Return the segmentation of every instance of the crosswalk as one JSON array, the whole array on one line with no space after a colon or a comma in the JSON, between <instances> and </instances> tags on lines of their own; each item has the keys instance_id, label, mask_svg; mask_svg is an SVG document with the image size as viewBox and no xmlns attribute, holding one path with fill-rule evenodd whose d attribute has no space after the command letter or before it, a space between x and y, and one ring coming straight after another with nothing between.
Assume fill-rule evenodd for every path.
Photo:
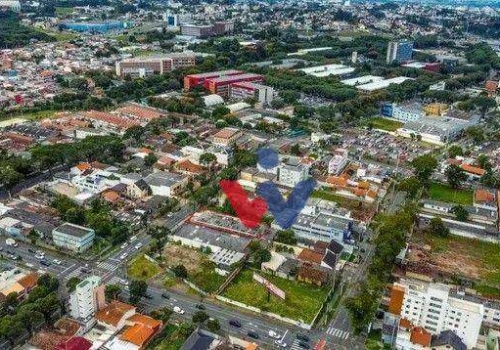
<instances>
[{"instance_id":1,"label":"crosswalk","mask_svg":"<svg viewBox=\"0 0 500 350\"><path fill-rule=\"evenodd\" d=\"M97 266L98 269L101 269L109 271L114 271L120 266L116 263L110 262L100 262Z\"/></svg>"},{"instance_id":2,"label":"crosswalk","mask_svg":"<svg viewBox=\"0 0 500 350\"><path fill-rule=\"evenodd\" d=\"M350 334L349 332L335 328L331 327L329 327L326 332L329 335L333 337L343 339L345 340L349 338Z\"/></svg>"},{"instance_id":3,"label":"crosswalk","mask_svg":"<svg viewBox=\"0 0 500 350\"><path fill-rule=\"evenodd\" d=\"M290 349L295 350L303 350L304 348L299 345L300 341L297 339L296 338L290 346Z\"/></svg>"},{"instance_id":4,"label":"crosswalk","mask_svg":"<svg viewBox=\"0 0 500 350\"><path fill-rule=\"evenodd\" d=\"M79 277L81 273L80 269L76 268L78 269L75 269L66 275L65 278L66 279L68 280L74 277Z\"/></svg>"}]
</instances>

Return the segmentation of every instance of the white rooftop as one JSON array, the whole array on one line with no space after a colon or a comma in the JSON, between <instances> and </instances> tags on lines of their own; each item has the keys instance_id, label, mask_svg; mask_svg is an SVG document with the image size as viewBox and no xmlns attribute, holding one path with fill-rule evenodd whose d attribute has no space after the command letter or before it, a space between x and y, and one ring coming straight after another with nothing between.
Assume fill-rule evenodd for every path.
<instances>
[{"instance_id":1,"label":"white rooftop","mask_svg":"<svg viewBox=\"0 0 500 350\"><path fill-rule=\"evenodd\" d=\"M351 86L361 85L384 80L384 77L371 75L367 75L363 76L349 79L341 80L341 83Z\"/></svg>"},{"instance_id":2,"label":"white rooftop","mask_svg":"<svg viewBox=\"0 0 500 350\"><path fill-rule=\"evenodd\" d=\"M310 67L299 69L298 70L303 72L309 75L312 75L318 77L325 77L331 75L341 75L351 73L355 71L355 68L354 68L339 64L329 64L331 65L326 65Z\"/></svg>"},{"instance_id":3,"label":"white rooftop","mask_svg":"<svg viewBox=\"0 0 500 350\"><path fill-rule=\"evenodd\" d=\"M360 85L357 86L358 89L363 91L370 92L386 88L391 84L400 84L407 80L414 80L413 78L403 77L394 77L396 78L392 78L378 81L366 84Z\"/></svg>"}]
</instances>

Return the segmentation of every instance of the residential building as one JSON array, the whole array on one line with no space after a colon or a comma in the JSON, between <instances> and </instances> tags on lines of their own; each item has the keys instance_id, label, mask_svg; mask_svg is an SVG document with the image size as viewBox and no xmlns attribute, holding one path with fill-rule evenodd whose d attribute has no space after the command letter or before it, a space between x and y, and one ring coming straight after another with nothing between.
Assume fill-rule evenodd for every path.
<instances>
[{"instance_id":1,"label":"residential building","mask_svg":"<svg viewBox=\"0 0 500 350\"><path fill-rule=\"evenodd\" d=\"M188 177L184 175L169 172L165 171L159 171L151 174L147 176L144 180L151 190L152 195L162 196L167 197L172 197L176 195L187 185L188 181Z\"/></svg>"},{"instance_id":2,"label":"residential building","mask_svg":"<svg viewBox=\"0 0 500 350\"><path fill-rule=\"evenodd\" d=\"M52 231L52 235L53 241L55 246L64 248L78 253L83 252L90 248L92 246L95 235L95 231L92 229L77 225L69 223L64 223Z\"/></svg>"},{"instance_id":3,"label":"residential building","mask_svg":"<svg viewBox=\"0 0 500 350\"><path fill-rule=\"evenodd\" d=\"M97 323L113 330L120 331L126 324L126 320L136 314L136 308L133 306L116 300L112 300L105 308L100 309L96 314Z\"/></svg>"},{"instance_id":4,"label":"residential building","mask_svg":"<svg viewBox=\"0 0 500 350\"><path fill-rule=\"evenodd\" d=\"M393 284L389 306L389 313L400 317L399 325L403 324L406 331L414 327L422 327L422 333L427 332L434 335L438 335L445 330L452 330L466 345L468 349L476 346L484 314L484 307L482 303L466 300L452 290L450 286L443 284L417 280L402 279ZM397 338L405 338L396 341L396 348L401 349L411 349L411 347L400 345L407 336L399 336L399 329Z\"/></svg>"},{"instance_id":5,"label":"residential building","mask_svg":"<svg viewBox=\"0 0 500 350\"><path fill-rule=\"evenodd\" d=\"M38 274L34 272L29 272L15 267L10 269L5 269L0 272L0 294L2 299L6 297L11 293L15 292L18 299L22 299L29 294L32 289L37 286L38 278Z\"/></svg>"},{"instance_id":6,"label":"residential building","mask_svg":"<svg viewBox=\"0 0 500 350\"><path fill-rule=\"evenodd\" d=\"M101 277L93 275L86 278L76 285L75 291L70 294L70 316L84 324L87 330L96 323L94 317L97 311L105 306L105 297L104 292L105 286L101 282Z\"/></svg>"},{"instance_id":7,"label":"residential building","mask_svg":"<svg viewBox=\"0 0 500 350\"><path fill-rule=\"evenodd\" d=\"M264 85L251 82L238 82L230 85L230 99L236 99L241 100L249 98L252 98L262 104L270 104L272 101L274 96L274 92L273 88Z\"/></svg>"},{"instance_id":8,"label":"residential building","mask_svg":"<svg viewBox=\"0 0 500 350\"><path fill-rule=\"evenodd\" d=\"M310 177L309 172L309 167L305 164L300 163L289 160L278 166L277 171L277 177L278 183L284 186L293 188L300 182L305 180Z\"/></svg>"},{"instance_id":9,"label":"residential building","mask_svg":"<svg viewBox=\"0 0 500 350\"><path fill-rule=\"evenodd\" d=\"M139 57L126 59L116 62L116 75L119 76L130 75L134 77L142 77L154 74L162 74L180 68L195 66L196 62L196 56L192 53L171 53L166 55L156 56Z\"/></svg>"},{"instance_id":10,"label":"residential building","mask_svg":"<svg viewBox=\"0 0 500 350\"><path fill-rule=\"evenodd\" d=\"M237 128L225 127L213 135L212 143L216 145L226 147L231 145L235 143L235 141L243 135L243 132Z\"/></svg>"},{"instance_id":11,"label":"residential building","mask_svg":"<svg viewBox=\"0 0 500 350\"><path fill-rule=\"evenodd\" d=\"M341 171L345 168L349 161L348 158L348 151L345 149L340 148L335 150L333 157L329 160L328 165L328 174L330 174L339 175Z\"/></svg>"},{"instance_id":12,"label":"residential building","mask_svg":"<svg viewBox=\"0 0 500 350\"><path fill-rule=\"evenodd\" d=\"M395 62L397 63L401 63L409 61L412 59L413 45L414 45L413 41L392 41L388 43L388 46L386 60L386 64L391 64Z\"/></svg>"}]
</instances>

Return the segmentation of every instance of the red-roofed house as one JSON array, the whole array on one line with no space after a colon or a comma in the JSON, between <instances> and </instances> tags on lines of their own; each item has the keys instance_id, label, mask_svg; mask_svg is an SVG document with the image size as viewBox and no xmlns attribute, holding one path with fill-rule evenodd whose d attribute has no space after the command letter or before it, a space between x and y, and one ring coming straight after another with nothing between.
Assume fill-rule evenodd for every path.
<instances>
[{"instance_id":1,"label":"red-roofed house","mask_svg":"<svg viewBox=\"0 0 500 350\"><path fill-rule=\"evenodd\" d=\"M88 340L82 337L73 337L68 340L60 343L55 347L55 350L87 350L91 348L92 347L92 343Z\"/></svg>"}]
</instances>

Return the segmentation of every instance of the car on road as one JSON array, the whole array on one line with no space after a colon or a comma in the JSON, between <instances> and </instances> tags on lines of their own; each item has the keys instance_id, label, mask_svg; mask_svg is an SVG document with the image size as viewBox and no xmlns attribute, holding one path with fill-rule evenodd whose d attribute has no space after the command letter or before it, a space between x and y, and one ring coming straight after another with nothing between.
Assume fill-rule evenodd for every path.
<instances>
[{"instance_id":1,"label":"car on road","mask_svg":"<svg viewBox=\"0 0 500 350\"><path fill-rule=\"evenodd\" d=\"M174 312L178 314L182 314L181 315L185 313L185 311L179 307L177 306L176 305L173 309Z\"/></svg>"},{"instance_id":2,"label":"car on road","mask_svg":"<svg viewBox=\"0 0 500 350\"><path fill-rule=\"evenodd\" d=\"M248 333L247 331L247 335L252 338L254 339L258 339L261 337L258 335L259 334L253 331L249 331Z\"/></svg>"},{"instance_id":3,"label":"car on road","mask_svg":"<svg viewBox=\"0 0 500 350\"><path fill-rule=\"evenodd\" d=\"M278 339L279 340L275 340L275 344L280 347L286 348L287 346L287 344Z\"/></svg>"},{"instance_id":4,"label":"car on road","mask_svg":"<svg viewBox=\"0 0 500 350\"><path fill-rule=\"evenodd\" d=\"M28 248L28 252L35 254L36 252L36 251L30 248Z\"/></svg>"},{"instance_id":5,"label":"car on road","mask_svg":"<svg viewBox=\"0 0 500 350\"><path fill-rule=\"evenodd\" d=\"M144 297L149 300L151 300L153 297L149 294L145 294Z\"/></svg>"},{"instance_id":6,"label":"car on road","mask_svg":"<svg viewBox=\"0 0 500 350\"><path fill-rule=\"evenodd\" d=\"M121 260L127 259L126 258L128 254L127 253L123 253L120 257L120 261Z\"/></svg>"},{"instance_id":7,"label":"car on road","mask_svg":"<svg viewBox=\"0 0 500 350\"><path fill-rule=\"evenodd\" d=\"M200 310L204 310L207 308L202 304L196 304L195 307Z\"/></svg>"},{"instance_id":8,"label":"car on road","mask_svg":"<svg viewBox=\"0 0 500 350\"><path fill-rule=\"evenodd\" d=\"M82 273L89 274L91 272L89 268L85 267L82 267L81 270Z\"/></svg>"},{"instance_id":9,"label":"car on road","mask_svg":"<svg viewBox=\"0 0 500 350\"><path fill-rule=\"evenodd\" d=\"M240 321L235 319L231 319L230 321L229 319L229 324L234 327L240 328L242 326Z\"/></svg>"},{"instance_id":10,"label":"car on road","mask_svg":"<svg viewBox=\"0 0 500 350\"><path fill-rule=\"evenodd\" d=\"M162 298L166 299L170 299L170 297L167 293L163 292L161 295Z\"/></svg>"},{"instance_id":11,"label":"car on road","mask_svg":"<svg viewBox=\"0 0 500 350\"><path fill-rule=\"evenodd\" d=\"M41 259L40 264L44 266L49 266L51 265L48 261L44 260L42 260Z\"/></svg>"},{"instance_id":12,"label":"car on road","mask_svg":"<svg viewBox=\"0 0 500 350\"><path fill-rule=\"evenodd\" d=\"M135 247L136 250L140 249L142 247L142 243L140 242L136 244Z\"/></svg>"},{"instance_id":13,"label":"car on road","mask_svg":"<svg viewBox=\"0 0 500 350\"><path fill-rule=\"evenodd\" d=\"M127 242L123 243L120 247L122 249L123 249L128 246L128 243Z\"/></svg>"},{"instance_id":14,"label":"car on road","mask_svg":"<svg viewBox=\"0 0 500 350\"><path fill-rule=\"evenodd\" d=\"M310 349L310 347L308 343L302 341L298 343L299 347L306 349Z\"/></svg>"},{"instance_id":15,"label":"car on road","mask_svg":"<svg viewBox=\"0 0 500 350\"><path fill-rule=\"evenodd\" d=\"M54 258L53 263L57 265L61 265L62 263L60 260L56 259L55 260Z\"/></svg>"},{"instance_id":16,"label":"car on road","mask_svg":"<svg viewBox=\"0 0 500 350\"><path fill-rule=\"evenodd\" d=\"M272 330L268 330L270 331L268 332L269 336L276 339L280 339L281 337L281 335Z\"/></svg>"},{"instance_id":17,"label":"car on road","mask_svg":"<svg viewBox=\"0 0 500 350\"><path fill-rule=\"evenodd\" d=\"M137 238L137 236L132 236L129 240L129 242L134 242Z\"/></svg>"},{"instance_id":18,"label":"car on road","mask_svg":"<svg viewBox=\"0 0 500 350\"><path fill-rule=\"evenodd\" d=\"M302 334L298 333L296 337L301 341L305 342L309 342L310 340L309 336Z\"/></svg>"}]
</instances>

